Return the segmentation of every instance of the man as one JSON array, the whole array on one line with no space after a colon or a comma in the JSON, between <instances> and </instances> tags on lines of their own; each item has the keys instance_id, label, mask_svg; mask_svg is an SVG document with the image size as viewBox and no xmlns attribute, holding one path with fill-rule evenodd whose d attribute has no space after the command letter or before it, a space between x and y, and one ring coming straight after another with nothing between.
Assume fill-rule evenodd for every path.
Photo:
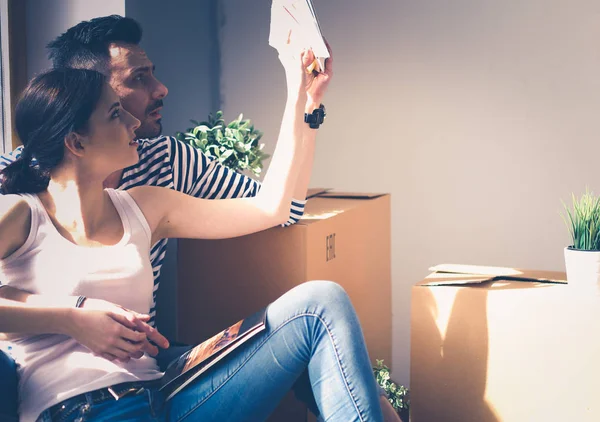
<instances>
[{"instance_id":1,"label":"man","mask_svg":"<svg viewBox=\"0 0 600 422\"><path fill-rule=\"evenodd\" d=\"M105 187L125 189L141 185L150 185L168 187L198 197L214 199L255 196L261 186L257 181L232 171L209 159L200 151L169 136L161 136L162 128L160 112L168 90L154 75L154 66L139 44L143 32L134 19L113 15L79 23L48 44L49 55L54 67L71 67L93 69L105 74L120 99L122 106L142 123L136 133L140 144L138 150L140 159L138 164L113 174L105 182ZM6 421L16 417L14 396L16 378L14 364L0 351L0 388L5 388L0 393L0 420ZM146 330L150 339L163 346L167 345L166 340L154 328L156 296L162 264L165 258L167 242L163 240L153 245L151 251L154 279L154 302ZM0 279L0 298L32 303L26 293L1 285ZM305 200L296 200L291 203L290 217L286 225L294 224L302 216ZM18 158L21 153L21 146L11 153L0 157L0 170ZM145 351L154 354L159 350L149 343ZM33 302L41 305L45 303Z\"/></svg>"}]
</instances>

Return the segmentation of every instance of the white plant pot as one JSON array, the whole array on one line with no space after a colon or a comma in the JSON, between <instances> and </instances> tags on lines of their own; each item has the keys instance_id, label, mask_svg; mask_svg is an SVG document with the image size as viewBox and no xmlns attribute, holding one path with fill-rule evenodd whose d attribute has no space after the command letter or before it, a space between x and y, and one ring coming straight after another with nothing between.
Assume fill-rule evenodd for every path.
<instances>
[{"instance_id":1,"label":"white plant pot","mask_svg":"<svg viewBox=\"0 0 600 422\"><path fill-rule=\"evenodd\" d=\"M572 249L568 247L564 249L565 259L565 264L567 276L567 280L570 286L581 288L592 287L596 287L600 286L600 251L587 251Z\"/></svg>"}]
</instances>

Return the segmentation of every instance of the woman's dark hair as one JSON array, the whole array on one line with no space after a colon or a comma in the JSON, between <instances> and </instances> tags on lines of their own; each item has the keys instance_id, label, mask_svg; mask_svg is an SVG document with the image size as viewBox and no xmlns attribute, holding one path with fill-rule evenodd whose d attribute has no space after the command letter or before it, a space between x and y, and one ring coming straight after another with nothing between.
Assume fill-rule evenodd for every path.
<instances>
[{"instance_id":1,"label":"woman's dark hair","mask_svg":"<svg viewBox=\"0 0 600 422\"><path fill-rule=\"evenodd\" d=\"M48 71L32 79L18 101L15 112L15 127L24 146L20 158L0 172L0 194L37 193L47 189L50 171L62 161L64 154L64 138L71 132L85 132L90 117L100 99L105 82L105 77L97 71L65 68Z\"/></svg>"}]
</instances>

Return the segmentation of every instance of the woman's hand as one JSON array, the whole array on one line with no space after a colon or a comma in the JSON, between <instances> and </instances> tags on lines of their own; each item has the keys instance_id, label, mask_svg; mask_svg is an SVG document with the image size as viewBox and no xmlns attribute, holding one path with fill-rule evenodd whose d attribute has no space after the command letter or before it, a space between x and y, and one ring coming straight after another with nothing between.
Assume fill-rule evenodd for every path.
<instances>
[{"instance_id":1,"label":"woman's hand","mask_svg":"<svg viewBox=\"0 0 600 422\"><path fill-rule=\"evenodd\" d=\"M285 46L279 50L279 58L285 70L288 86L288 91L305 93L307 97L306 106L306 112L310 112L322 102L324 95L333 76L333 57L330 45L325 41L330 57L325 60L325 71L321 73L315 70L311 71L306 71L315 59L313 51L302 49L298 41L295 37L293 31L290 31Z\"/></svg>"},{"instance_id":2,"label":"woman's hand","mask_svg":"<svg viewBox=\"0 0 600 422\"><path fill-rule=\"evenodd\" d=\"M74 309L74 314L68 334L80 343L88 348L95 354L103 357L111 361L116 360L126 362L133 358L141 358L145 352L153 356L158 353L158 348L150 343L149 340L164 348L169 347L168 340L147 323L151 316L141 314L103 300L87 298L81 308Z\"/></svg>"},{"instance_id":3,"label":"woman's hand","mask_svg":"<svg viewBox=\"0 0 600 422\"><path fill-rule=\"evenodd\" d=\"M328 42L325 40L326 45L329 52L330 57L325 60L325 72L320 73L315 70L306 75L306 80L307 106L306 112L310 113L313 109L318 107L322 101L325 93L333 76L333 57L331 48ZM310 49L303 57L303 68L306 69L311 65L315 58L313 53Z\"/></svg>"}]
</instances>

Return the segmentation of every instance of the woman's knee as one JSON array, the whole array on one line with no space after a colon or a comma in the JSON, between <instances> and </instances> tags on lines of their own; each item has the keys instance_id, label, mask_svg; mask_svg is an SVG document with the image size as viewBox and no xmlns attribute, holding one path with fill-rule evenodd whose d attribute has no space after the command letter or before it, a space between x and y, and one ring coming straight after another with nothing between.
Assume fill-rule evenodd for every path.
<instances>
[{"instance_id":1,"label":"woman's knee","mask_svg":"<svg viewBox=\"0 0 600 422\"><path fill-rule=\"evenodd\" d=\"M353 311L352 305L348 295L342 286L335 282L324 280L312 280L304 283L295 288L307 306L313 305L317 307L327 309L331 311L338 309L345 311Z\"/></svg>"},{"instance_id":2,"label":"woman's knee","mask_svg":"<svg viewBox=\"0 0 600 422\"><path fill-rule=\"evenodd\" d=\"M310 294L321 299L326 300L347 300L348 296L346 292L343 287L339 284L333 281L325 280L311 280L302 284L310 291Z\"/></svg>"},{"instance_id":3,"label":"woman's knee","mask_svg":"<svg viewBox=\"0 0 600 422\"><path fill-rule=\"evenodd\" d=\"M343 288L335 282L322 280L306 282L296 286L270 305L270 314L274 321L281 320L286 320L296 315L303 314L312 314L322 316L327 320L351 319L355 315L355 311L347 294Z\"/></svg>"}]
</instances>

